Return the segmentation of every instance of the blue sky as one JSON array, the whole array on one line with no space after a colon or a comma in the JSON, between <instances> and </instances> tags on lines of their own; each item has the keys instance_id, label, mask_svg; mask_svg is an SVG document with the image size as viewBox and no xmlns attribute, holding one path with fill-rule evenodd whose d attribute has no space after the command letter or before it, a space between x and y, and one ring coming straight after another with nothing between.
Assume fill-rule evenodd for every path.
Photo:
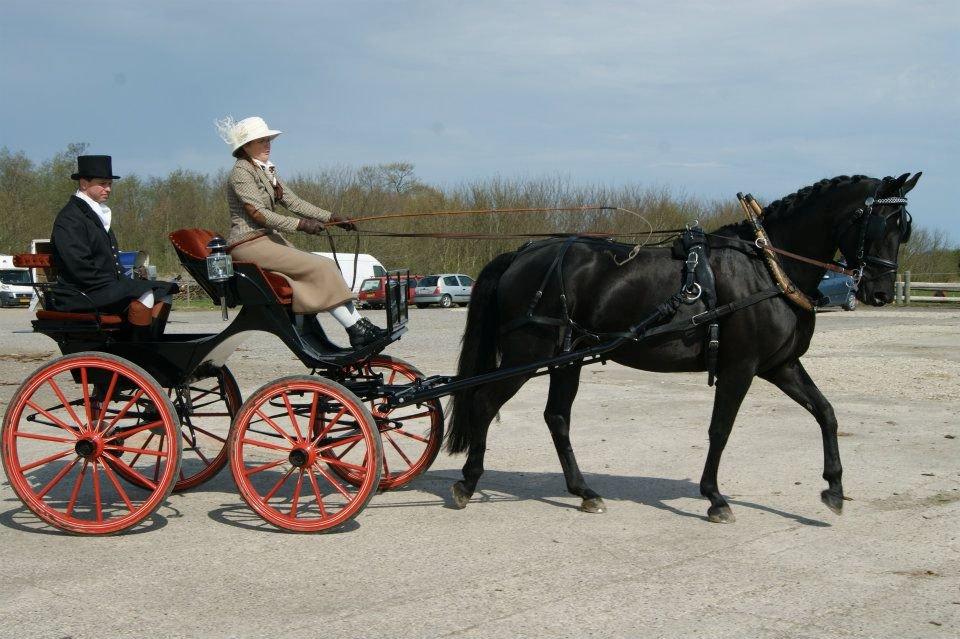
<instances>
[{"instance_id":1,"label":"blue sky","mask_svg":"<svg viewBox=\"0 0 960 639\"><path fill-rule=\"evenodd\" d=\"M177 168L211 172L230 166L229 152L212 127L215 117L260 115L285 133L274 146L273 157L286 175L328 167L409 160L425 182L447 185L494 176L531 177L562 174L575 182L666 186L685 194L729 198L742 189L774 198L825 177L856 172L876 176L923 170L925 175L911 197L911 211L922 226L944 229L959 244L956 174L960 164L960 2L952 1L660 2L480 2L163 1L71 2L6 0L0 20L0 144L41 161L76 141L90 142L90 152L112 153L118 174L160 175Z\"/></svg>"}]
</instances>

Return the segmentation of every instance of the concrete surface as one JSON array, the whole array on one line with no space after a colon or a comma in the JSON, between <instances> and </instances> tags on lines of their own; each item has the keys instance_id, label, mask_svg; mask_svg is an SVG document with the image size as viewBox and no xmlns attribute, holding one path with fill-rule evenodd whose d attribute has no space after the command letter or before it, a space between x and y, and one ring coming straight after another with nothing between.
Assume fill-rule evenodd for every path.
<instances>
[{"instance_id":1,"label":"concrete surface","mask_svg":"<svg viewBox=\"0 0 960 639\"><path fill-rule=\"evenodd\" d=\"M263 525L239 499L228 471L193 492L173 496L148 523L126 534L104 538L71 537L45 526L20 504L5 480L0 488L0 637L960 637L960 310L862 310L822 314L806 366L835 407L840 424L847 501L845 515L836 516L820 503L822 453L818 426L810 416L773 387L758 380L745 402L721 465L720 482L737 516L736 524L708 524L697 484L704 460L712 395L703 375L657 375L611 365L586 368L573 416L573 442L586 478L608 503L606 515L579 513L579 499L568 494L542 416L546 381L534 379L502 411L502 423L493 426L480 491L463 512L450 507L449 490L464 459L441 455L431 470L406 489L377 496L345 531L327 535L292 535ZM387 351L430 373L452 373L466 310L411 310L411 332ZM56 350L52 341L40 335L11 333L29 327L26 310L0 312L0 403L4 407L21 381ZM267 380L303 371L278 340L270 337L248 341L230 360L245 397ZM174 313L172 330L213 331L222 327L217 313Z\"/></svg>"}]
</instances>

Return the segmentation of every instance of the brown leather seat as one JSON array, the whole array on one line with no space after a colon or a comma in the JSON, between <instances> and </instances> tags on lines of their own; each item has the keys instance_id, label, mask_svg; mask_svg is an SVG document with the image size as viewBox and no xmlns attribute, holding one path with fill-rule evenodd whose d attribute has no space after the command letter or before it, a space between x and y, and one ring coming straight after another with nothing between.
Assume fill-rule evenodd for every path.
<instances>
[{"instance_id":1,"label":"brown leather seat","mask_svg":"<svg viewBox=\"0 0 960 639\"><path fill-rule=\"evenodd\" d=\"M95 323L97 316L93 313L80 313L64 312L44 310L38 310L36 314L38 320L43 320L67 322L71 321ZM111 326L121 325L125 322L124 318L118 315L100 314L100 325Z\"/></svg>"},{"instance_id":2,"label":"brown leather seat","mask_svg":"<svg viewBox=\"0 0 960 639\"><path fill-rule=\"evenodd\" d=\"M169 238L171 242L178 250L195 259L200 260L205 260L209 253L207 246L210 240L219 235L212 231L206 229L192 228L190 229L180 229L169 234Z\"/></svg>"},{"instance_id":3,"label":"brown leather seat","mask_svg":"<svg viewBox=\"0 0 960 639\"><path fill-rule=\"evenodd\" d=\"M279 302L284 305L292 304L293 290L289 283L284 277L277 273L269 271L264 271L263 269L259 269L269 284L276 295Z\"/></svg>"},{"instance_id":4,"label":"brown leather seat","mask_svg":"<svg viewBox=\"0 0 960 639\"><path fill-rule=\"evenodd\" d=\"M20 268L50 268L52 265L51 255L44 253L26 253L13 255L13 265Z\"/></svg>"},{"instance_id":5,"label":"brown leather seat","mask_svg":"<svg viewBox=\"0 0 960 639\"><path fill-rule=\"evenodd\" d=\"M36 313L37 320L64 322L85 322L94 323L98 320L96 313L80 312L64 312L39 309ZM47 275L56 277L53 271L51 254L46 253L26 253L13 256L14 265L21 268L48 269ZM122 316L110 314L101 314L99 317L101 326L118 326L126 322Z\"/></svg>"},{"instance_id":6,"label":"brown leather seat","mask_svg":"<svg viewBox=\"0 0 960 639\"><path fill-rule=\"evenodd\" d=\"M197 260L205 260L209 254L208 243L220 234L206 229L192 228L190 229L180 229L171 233L168 238L179 251ZM288 281L282 276L276 273L264 270L254 264L242 262L234 262L235 266L249 264L257 268L271 288L280 304L287 305L292 303L293 290Z\"/></svg>"}]
</instances>

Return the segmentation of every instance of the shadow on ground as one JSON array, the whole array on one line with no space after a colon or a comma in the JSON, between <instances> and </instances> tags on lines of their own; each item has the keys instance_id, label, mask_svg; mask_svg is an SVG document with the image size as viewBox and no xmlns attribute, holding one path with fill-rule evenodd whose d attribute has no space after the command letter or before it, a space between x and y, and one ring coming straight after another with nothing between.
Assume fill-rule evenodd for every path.
<instances>
[{"instance_id":1,"label":"shadow on ground","mask_svg":"<svg viewBox=\"0 0 960 639\"><path fill-rule=\"evenodd\" d=\"M609 501L624 501L653 507L680 516L706 521L707 501L700 496L698 484L688 479L585 473L585 478L589 486ZM577 500L567 493L561 473L488 470L484 474L478 490L471 500L471 507L486 503L534 500L561 508L578 509ZM210 518L221 524L258 532L281 533L285 532L266 523L242 502L229 472L225 470L206 483L190 491L172 495L155 515L139 526L125 534L148 532L165 526L168 520L163 511L172 511L171 517L178 517L175 505L179 499L189 499L191 494L206 492L222 494L230 500L209 513ZM387 501L374 497L367 509L419 508L440 507L455 509L450 487L461 478L459 471L448 470L425 473L406 486L393 492L405 496L402 501ZM20 531L44 534L66 534L47 526L18 502L16 507L0 514L0 525ZM731 506L767 512L806 526L829 527L830 523L741 499L728 499ZM669 503L681 499L695 499L702 504L701 512L692 512ZM355 521L349 521L332 533L349 532L359 527Z\"/></svg>"}]
</instances>

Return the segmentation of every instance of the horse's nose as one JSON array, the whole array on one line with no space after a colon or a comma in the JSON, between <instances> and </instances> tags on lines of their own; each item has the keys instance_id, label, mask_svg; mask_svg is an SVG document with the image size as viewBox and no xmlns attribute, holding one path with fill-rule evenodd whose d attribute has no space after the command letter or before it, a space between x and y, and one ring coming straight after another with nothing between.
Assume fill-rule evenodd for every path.
<instances>
[{"instance_id":1,"label":"horse's nose","mask_svg":"<svg viewBox=\"0 0 960 639\"><path fill-rule=\"evenodd\" d=\"M883 292L878 292L874 294L874 304L878 306L884 305L889 302L889 298L887 294Z\"/></svg>"}]
</instances>

